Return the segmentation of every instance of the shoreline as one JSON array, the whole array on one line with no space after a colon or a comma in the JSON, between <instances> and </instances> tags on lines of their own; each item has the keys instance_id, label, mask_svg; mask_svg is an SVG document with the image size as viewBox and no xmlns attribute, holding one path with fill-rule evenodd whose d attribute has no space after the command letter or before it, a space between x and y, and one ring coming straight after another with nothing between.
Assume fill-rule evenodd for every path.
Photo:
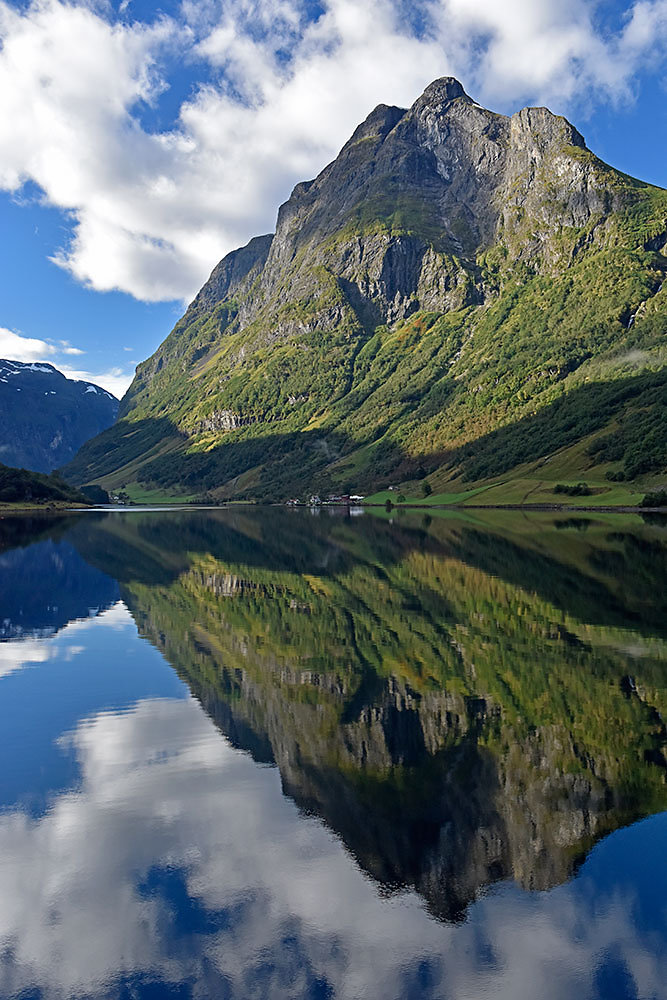
<instances>
[{"instance_id":1,"label":"shoreline","mask_svg":"<svg viewBox=\"0 0 667 1000\"><path fill-rule=\"evenodd\" d=\"M81 504L77 505L72 503L62 502L50 502L46 504L4 504L0 503L0 516L13 513L58 512L76 510L90 510L94 509L93 505L90 506Z\"/></svg>"},{"instance_id":2,"label":"shoreline","mask_svg":"<svg viewBox=\"0 0 667 1000\"><path fill-rule=\"evenodd\" d=\"M332 502L314 505L304 504L295 505L284 502L271 502L264 504L249 500L217 504L173 504L165 503L110 505L79 505L63 503L24 505L0 504L0 517L10 514L19 514L75 512L115 512L149 510L216 510L231 509L244 506L261 507L288 507L292 509L348 508L382 510L387 510L386 503L369 503L349 504ZM624 505L582 505L546 504L446 504L392 503L390 511L413 510L425 511L434 510L497 510L542 512L625 513L662 513L667 515L667 507L651 507Z\"/></svg>"},{"instance_id":3,"label":"shoreline","mask_svg":"<svg viewBox=\"0 0 667 1000\"><path fill-rule=\"evenodd\" d=\"M615 512L634 513L650 512L667 514L667 507L650 507L622 505L597 505L577 506L553 504L420 504L400 503L402 504L392 504L391 511L406 509L431 510L435 509L440 510L513 510L517 511L574 512L578 511L587 512L600 512L611 513ZM386 504L380 503L376 504L363 504L359 506L380 509L386 509ZM336 506L331 503L325 506Z\"/></svg>"}]
</instances>

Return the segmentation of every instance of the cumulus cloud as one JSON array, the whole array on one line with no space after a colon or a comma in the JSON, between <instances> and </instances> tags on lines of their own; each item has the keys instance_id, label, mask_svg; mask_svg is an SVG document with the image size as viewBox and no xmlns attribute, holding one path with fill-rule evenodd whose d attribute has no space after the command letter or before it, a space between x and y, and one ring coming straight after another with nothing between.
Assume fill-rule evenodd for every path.
<instances>
[{"instance_id":1,"label":"cumulus cloud","mask_svg":"<svg viewBox=\"0 0 667 1000\"><path fill-rule=\"evenodd\" d=\"M0 358L16 361L29 362L47 361L57 367L67 378L91 382L100 386L119 398L123 396L134 376L134 371L129 371L121 367L114 367L100 372L73 368L68 364L59 362L59 356L80 356L86 352L72 346L66 341L61 341L58 345L40 339L27 337L13 331L0 327Z\"/></svg>"},{"instance_id":2,"label":"cumulus cloud","mask_svg":"<svg viewBox=\"0 0 667 1000\"><path fill-rule=\"evenodd\" d=\"M16 642L8 643L0 643L0 678L30 666L46 662L54 656L54 651L45 640L33 639L27 639Z\"/></svg>"},{"instance_id":3,"label":"cumulus cloud","mask_svg":"<svg viewBox=\"0 0 667 1000\"><path fill-rule=\"evenodd\" d=\"M66 662L85 651L85 647L78 644L68 644L68 640L75 634L90 627L90 619L75 619L65 625L59 633L57 646L51 640L51 629L35 630L30 636L13 638L9 641L0 641L0 678L28 667L46 663L59 657ZM134 622L125 604L119 600L109 608L99 613L94 609L90 609L90 617L94 614L103 625L116 631L129 629L134 631Z\"/></svg>"},{"instance_id":4,"label":"cumulus cloud","mask_svg":"<svg viewBox=\"0 0 667 1000\"><path fill-rule=\"evenodd\" d=\"M58 634L58 648L62 645L63 641L67 641L78 632L86 632L90 629L91 623L90 618L96 618L95 628L103 627L115 631L127 631L134 632L136 628L134 621L124 601L118 600L109 607L101 611L97 608L90 608L88 618L74 619L66 624ZM73 649L83 649L83 647L73 646Z\"/></svg>"},{"instance_id":5,"label":"cumulus cloud","mask_svg":"<svg viewBox=\"0 0 667 1000\"><path fill-rule=\"evenodd\" d=\"M93 383L105 389L117 398L121 398L131 383L134 376L134 371L129 372L119 367L115 367L99 372L72 368L68 365L59 364L58 368L67 378L89 382Z\"/></svg>"},{"instance_id":6,"label":"cumulus cloud","mask_svg":"<svg viewBox=\"0 0 667 1000\"><path fill-rule=\"evenodd\" d=\"M100 290L121 289L143 300L190 299L220 257L255 234L272 230L277 207L296 181L312 176L332 158L356 125L379 102L409 105L432 78L451 72L460 77L473 97L506 111L526 103L547 103L560 112L581 107L581 101L630 99L636 70L666 48L667 0L635 0L615 28L599 26L596 0L420 0L408 5L402 0L323 0L319 16L313 22L307 0L232 0L182 4L178 18L159 17L152 25L135 22L126 3L115 21L106 5L37 0L21 10L0 1L0 187L17 192L29 179L41 189L45 201L64 210L72 220L72 238L52 256L80 281ZM169 87L173 67L189 67L192 87L170 126L151 128L151 112Z\"/></svg>"},{"instance_id":7,"label":"cumulus cloud","mask_svg":"<svg viewBox=\"0 0 667 1000\"><path fill-rule=\"evenodd\" d=\"M49 356L56 354L56 346L43 340L27 337L13 331L0 327L0 357L4 359L28 362L44 360Z\"/></svg>"},{"instance_id":8,"label":"cumulus cloud","mask_svg":"<svg viewBox=\"0 0 667 1000\"><path fill-rule=\"evenodd\" d=\"M80 356L86 352L76 347L71 346L70 341L59 341L59 351L65 355L74 356Z\"/></svg>"}]
</instances>

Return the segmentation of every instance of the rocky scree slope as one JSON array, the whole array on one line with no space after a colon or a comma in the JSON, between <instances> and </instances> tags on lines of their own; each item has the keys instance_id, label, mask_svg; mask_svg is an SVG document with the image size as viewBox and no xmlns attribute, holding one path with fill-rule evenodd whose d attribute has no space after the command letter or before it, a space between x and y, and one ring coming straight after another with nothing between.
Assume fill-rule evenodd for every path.
<instances>
[{"instance_id":1,"label":"rocky scree slope","mask_svg":"<svg viewBox=\"0 0 667 1000\"><path fill-rule=\"evenodd\" d=\"M578 470L590 468L601 481L659 477L667 470L666 379L665 375L667 192L624 175L597 159L572 124L543 108L526 108L508 118L479 107L453 78L433 82L409 110L379 105L315 181L299 184L279 212L276 233L255 239L223 260L158 351L139 367L114 427L86 446L65 471L71 480L115 487L136 483L228 497L285 497L309 489L362 490L429 477L436 487L457 489L519 474L527 461L540 463L574 449Z\"/></svg>"},{"instance_id":2,"label":"rocky scree slope","mask_svg":"<svg viewBox=\"0 0 667 1000\"><path fill-rule=\"evenodd\" d=\"M85 441L109 427L117 417L118 401L111 393L89 382L69 379L48 363L25 363L16 361L0 360L0 460L6 464L40 472L50 472L71 459Z\"/></svg>"}]
</instances>

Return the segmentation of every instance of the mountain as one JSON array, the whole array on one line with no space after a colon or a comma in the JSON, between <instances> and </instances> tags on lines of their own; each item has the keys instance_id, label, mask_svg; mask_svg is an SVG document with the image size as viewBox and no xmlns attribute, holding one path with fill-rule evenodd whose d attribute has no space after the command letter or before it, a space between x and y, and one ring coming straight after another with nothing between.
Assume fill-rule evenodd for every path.
<instances>
[{"instance_id":1,"label":"mountain","mask_svg":"<svg viewBox=\"0 0 667 1000\"><path fill-rule=\"evenodd\" d=\"M109 427L116 420L119 402L111 393L89 382L69 379L50 364L0 360L0 460L7 464L41 472L50 472L71 459L85 441Z\"/></svg>"},{"instance_id":2,"label":"mountain","mask_svg":"<svg viewBox=\"0 0 667 1000\"><path fill-rule=\"evenodd\" d=\"M409 110L379 105L358 128L337 157L315 180L298 185L279 212L275 235L260 236L222 260L167 339L138 371L121 405L119 422L83 448L64 473L75 483L98 481L108 488L147 489L228 497L283 498L308 491L369 492L384 485L402 483L408 495L418 493L426 475L433 495L485 489L492 503L514 492L534 500L559 499L553 488L585 478L598 502L628 501L667 472L667 286L667 191L631 178L597 159L573 125L544 108L526 108L508 117L481 108L452 77L432 83Z\"/></svg>"}]
</instances>

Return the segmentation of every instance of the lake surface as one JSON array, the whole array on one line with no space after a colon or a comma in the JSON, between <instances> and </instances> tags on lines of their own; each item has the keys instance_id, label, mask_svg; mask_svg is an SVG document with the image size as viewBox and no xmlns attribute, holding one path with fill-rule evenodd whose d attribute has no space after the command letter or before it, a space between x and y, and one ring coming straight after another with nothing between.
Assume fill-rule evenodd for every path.
<instances>
[{"instance_id":1,"label":"lake surface","mask_svg":"<svg viewBox=\"0 0 667 1000\"><path fill-rule=\"evenodd\" d=\"M488 512L346 516L343 510L234 509L213 511L130 511L0 519L0 998L432 998L528 1000L667 998L667 520L631 515Z\"/></svg>"}]
</instances>

